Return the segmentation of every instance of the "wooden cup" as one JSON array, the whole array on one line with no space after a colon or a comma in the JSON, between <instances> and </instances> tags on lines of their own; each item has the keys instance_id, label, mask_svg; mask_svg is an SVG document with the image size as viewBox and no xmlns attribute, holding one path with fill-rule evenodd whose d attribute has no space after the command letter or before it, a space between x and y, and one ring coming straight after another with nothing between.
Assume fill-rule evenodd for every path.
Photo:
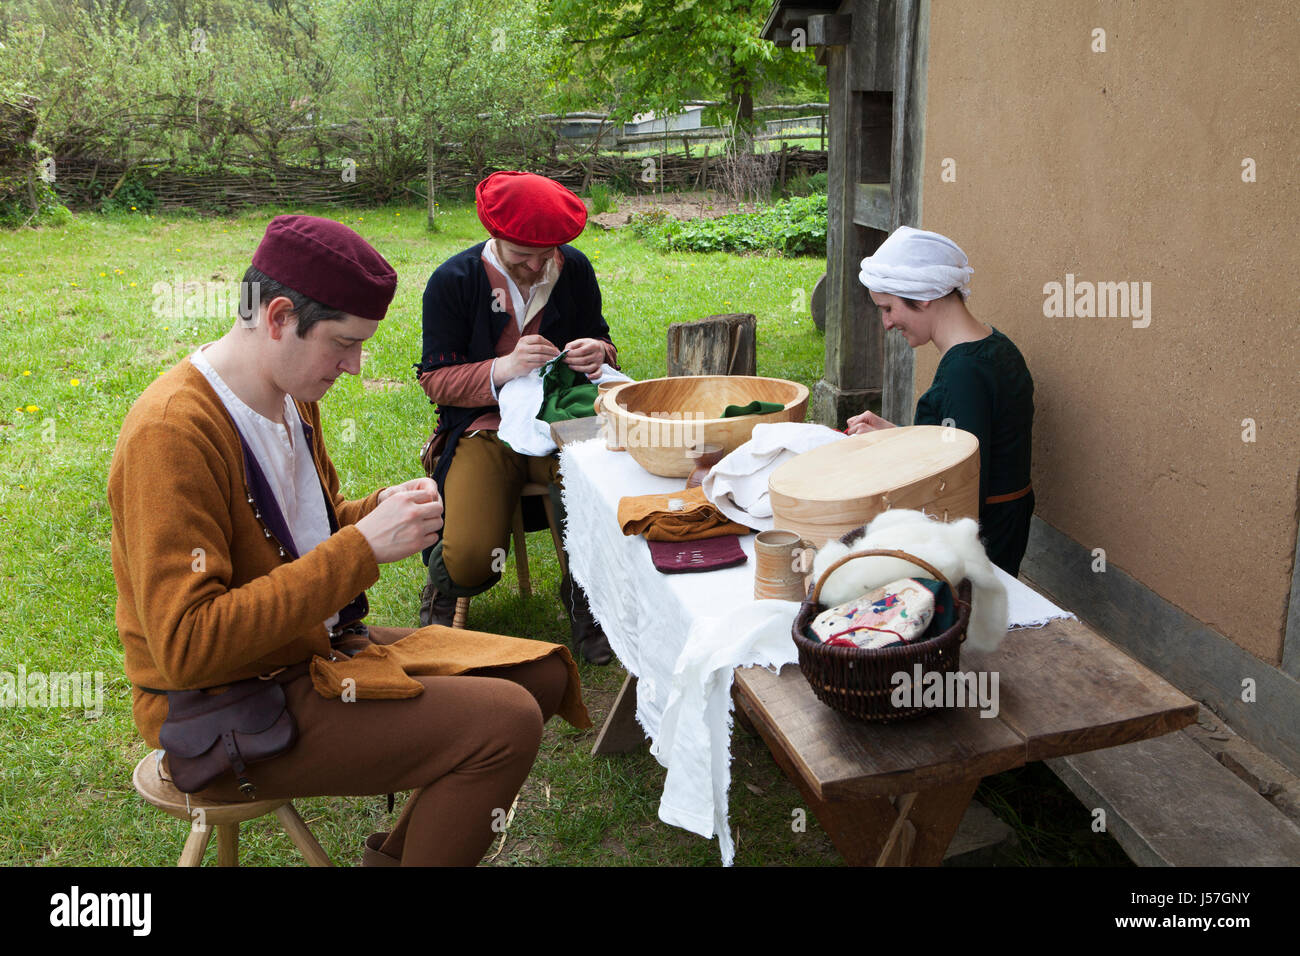
<instances>
[{"instance_id":1,"label":"wooden cup","mask_svg":"<svg viewBox=\"0 0 1300 956\"><path fill-rule=\"evenodd\" d=\"M755 538L755 576L754 595L756 600L771 599L802 601L806 595L806 575L811 567L813 546L798 534L787 530L774 529L758 533Z\"/></svg>"}]
</instances>

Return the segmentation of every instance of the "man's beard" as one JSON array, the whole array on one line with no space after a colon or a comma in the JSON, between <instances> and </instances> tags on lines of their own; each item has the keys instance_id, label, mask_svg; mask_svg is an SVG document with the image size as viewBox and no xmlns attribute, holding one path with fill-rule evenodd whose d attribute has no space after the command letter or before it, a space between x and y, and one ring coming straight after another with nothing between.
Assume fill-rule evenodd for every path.
<instances>
[{"instance_id":1,"label":"man's beard","mask_svg":"<svg viewBox=\"0 0 1300 956\"><path fill-rule=\"evenodd\" d=\"M520 288L525 290L540 282L545 273L545 268L535 273L520 264L506 266L506 271Z\"/></svg>"}]
</instances>

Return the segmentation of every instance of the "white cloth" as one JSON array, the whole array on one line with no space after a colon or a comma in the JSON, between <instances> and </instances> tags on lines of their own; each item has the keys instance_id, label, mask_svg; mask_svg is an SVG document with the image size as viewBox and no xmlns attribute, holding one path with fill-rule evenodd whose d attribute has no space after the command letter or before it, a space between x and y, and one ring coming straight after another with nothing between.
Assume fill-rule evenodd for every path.
<instances>
[{"instance_id":1,"label":"white cloth","mask_svg":"<svg viewBox=\"0 0 1300 956\"><path fill-rule=\"evenodd\" d=\"M658 814L661 820L707 837L718 836L723 865L730 866L734 859L734 844L728 823L728 794L730 779L730 747L733 705L731 687L735 667L756 665L778 670L787 663L797 663L797 650L790 633L799 603L775 600L750 601L741 605L730 617L697 617L673 671L672 684L651 753L668 769Z\"/></svg>"},{"instance_id":2,"label":"white cloth","mask_svg":"<svg viewBox=\"0 0 1300 956\"><path fill-rule=\"evenodd\" d=\"M191 362L207 378L237 425L273 491L299 556L304 555L330 536L331 532L321 483L296 405L290 396L285 396L284 423L276 423L255 411L237 396L222 379L203 352L204 346L192 353ZM324 622L327 629L332 628L339 620L337 612Z\"/></svg>"},{"instance_id":3,"label":"white cloth","mask_svg":"<svg viewBox=\"0 0 1300 956\"><path fill-rule=\"evenodd\" d=\"M973 273L966 255L956 243L942 235L901 225L881 245L874 254L862 259L859 280L871 291L922 301L938 299L957 288L965 299L970 293L970 278Z\"/></svg>"},{"instance_id":4,"label":"white cloth","mask_svg":"<svg viewBox=\"0 0 1300 956\"><path fill-rule=\"evenodd\" d=\"M551 435L549 423L536 419L544 398L543 372L548 366L537 367L527 374L508 381L501 387L498 398L501 418L498 434L515 452L530 456L544 456L553 453L557 448ZM632 381L607 364L602 364L598 377L590 380L594 383L610 381Z\"/></svg>"},{"instance_id":5,"label":"white cloth","mask_svg":"<svg viewBox=\"0 0 1300 956\"><path fill-rule=\"evenodd\" d=\"M1008 604L1009 627L1013 628L1022 627L1035 628L1043 626L1052 620L1064 618L1077 619L1076 615L1055 605L1049 600L1000 568L994 566L995 573L1006 589Z\"/></svg>"},{"instance_id":6,"label":"white cloth","mask_svg":"<svg viewBox=\"0 0 1300 956\"><path fill-rule=\"evenodd\" d=\"M715 465L703 481L702 489L707 499L731 520L759 531L772 529L773 525L767 480L775 469L798 455L847 436L820 424L785 422L757 425L753 430L751 439L734 450Z\"/></svg>"}]
</instances>

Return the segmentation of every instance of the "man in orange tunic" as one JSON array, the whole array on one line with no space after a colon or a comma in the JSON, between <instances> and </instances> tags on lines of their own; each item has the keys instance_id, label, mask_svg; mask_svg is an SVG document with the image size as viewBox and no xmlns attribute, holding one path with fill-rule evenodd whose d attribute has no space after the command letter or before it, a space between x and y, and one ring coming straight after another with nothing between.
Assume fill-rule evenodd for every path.
<instances>
[{"instance_id":1,"label":"man in orange tunic","mask_svg":"<svg viewBox=\"0 0 1300 956\"><path fill-rule=\"evenodd\" d=\"M572 678L567 648L503 637L493 657L466 648L461 674L490 665L492 676L420 676L418 695L398 700L328 699L315 689L306 667L315 657L334 662L407 636L409 630L366 627L365 588L377 581L379 564L401 560L438 540L443 507L433 481L424 477L346 501L324 444L317 402L341 373L359 374L362 344L375 333L395 292L396 274L382 256L350 229L335 222L299 215L273 219L244 279L258 289L255 308L218 341L201 348L149 385L123 423L109 474L113 567L118 589L117 620L137 725L148 745L158 747L172 692L217 688L260 676L280 682L299 737L289 749L244 771L258 798L375 794L414 789L393 831L367 840L367 862L470 865L478 861L492 837L493 814L508 808L534 761L544 721L557 710ZM244 799L228 771L199 793L210 800ZM463 631L447 632L445 644L454 647Z\"/></svg>"}]
</instances>

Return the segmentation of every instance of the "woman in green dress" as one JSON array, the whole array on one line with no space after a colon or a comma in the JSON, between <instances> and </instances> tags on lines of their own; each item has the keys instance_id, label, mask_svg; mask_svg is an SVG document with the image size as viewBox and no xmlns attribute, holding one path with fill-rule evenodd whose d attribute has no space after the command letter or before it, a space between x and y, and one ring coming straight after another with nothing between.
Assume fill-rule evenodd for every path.
<instances>
[{"instance_id":1,"label":"woman in green dress","mask_svg":"<svg viewBox=\"0 0 1300 956\"><path fill-rule=\"evenodd\" d=\"M964 253L952 240L935 233L900 226L862 265L860 279L879 309L885 330L897 329L913 349L933 343L941 355L932 385L918 400L913 424L956 427L976 435L980 449L980 530L990 560L1015 577L1024 554L1035 501L1030 480L1033 407L1033 382L1020 351L1003 333L977 320L966 307L971 269ZM869 410L848 420L849 435L895 426Z\"/></svg>"}]
</instances>

